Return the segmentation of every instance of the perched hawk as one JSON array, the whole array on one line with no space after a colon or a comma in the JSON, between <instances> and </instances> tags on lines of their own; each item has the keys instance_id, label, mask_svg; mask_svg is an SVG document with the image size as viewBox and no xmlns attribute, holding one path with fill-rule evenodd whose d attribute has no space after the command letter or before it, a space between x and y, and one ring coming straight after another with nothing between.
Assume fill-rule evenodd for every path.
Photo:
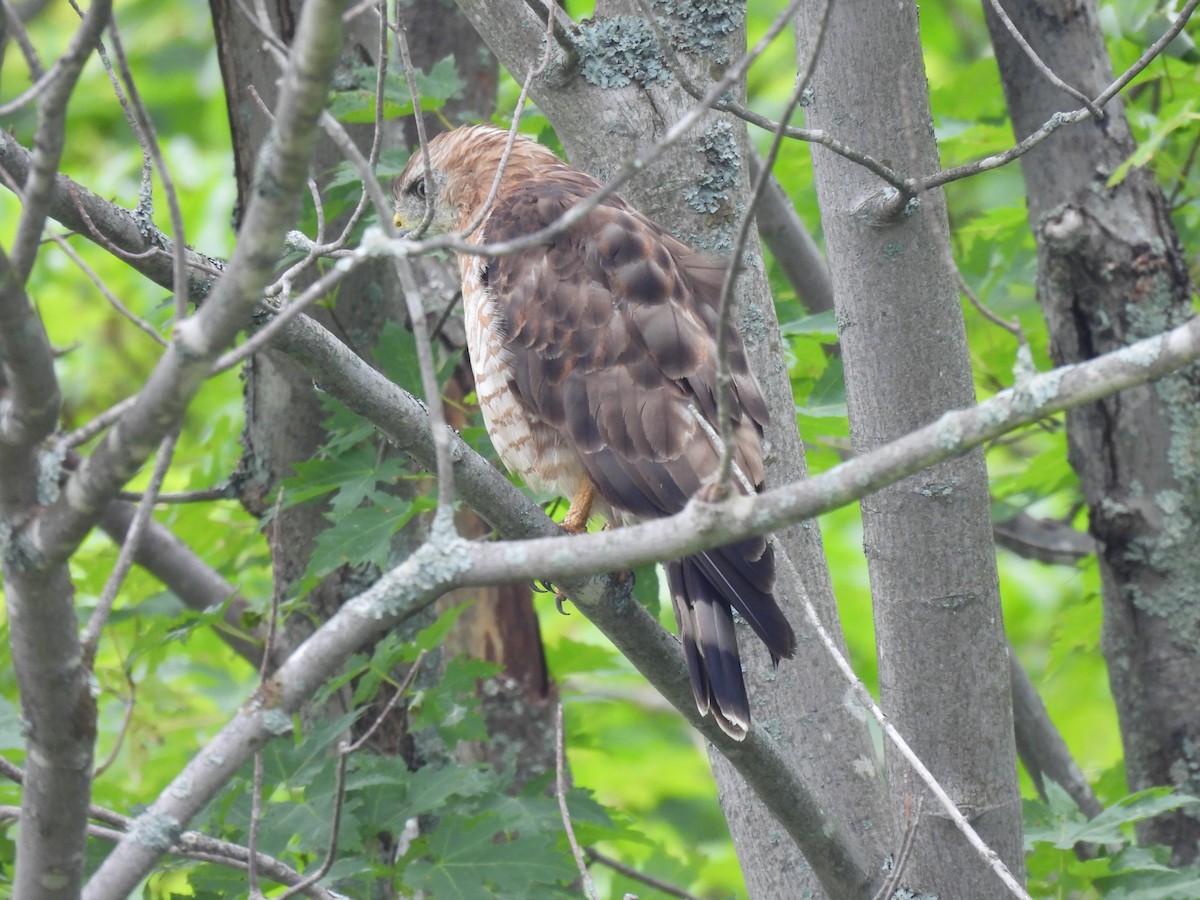
<instances>
[{"instance_id":1,"label":"perched hawk","mask_svg":"<svg viewBox=\"0 0 1200 900\"><path fill-rule=\"evenodd\" d=\"M494 259L459 253L469 353L486 428L501 459L528 484L573 498L565 524L571 530L583 530L593 506L616 525L678 513L714 472L719 458L716 435L717 302L724 271L721 262L697 254L616 196L606 199L578 225L534 248ZM794 655L797 640L773 597L774 558L766 539L752 538L664 564L697 707L736 740L744 738L751 722L731 609L737 609L766 645L774 661ZM432 233L465 231L483 207L502 157L507 133L485 126L471 126L440 134L429 142L433 181L427 181L420 151L393 184L397 226L415 228L432 205ZM542 229L599 188L597 180L565 165L551 151L532 141L518 137L493 205L470 242L502 242ZM738 336L730 333L729 362L733 383L731 413L737 465L757 490L763 481L761 434L769 415Z\"/></svg>"}]
</instances>

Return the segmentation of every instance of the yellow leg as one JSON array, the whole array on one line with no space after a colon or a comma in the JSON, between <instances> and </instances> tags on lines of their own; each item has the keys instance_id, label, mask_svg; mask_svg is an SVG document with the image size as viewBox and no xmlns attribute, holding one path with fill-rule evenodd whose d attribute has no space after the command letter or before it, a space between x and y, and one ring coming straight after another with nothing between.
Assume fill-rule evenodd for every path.
<instances>
[{"instance_id":1,"label":"yellow leg","mask_svg":"<svg viewBox=\"0 0 1200 900\"><path fill-rule=\"evenodd\" d=\"M586 477L581 480L564 518L561 523L562 529L569 534L580 534L586 532L591 510L596 494L594 484ZM556 589L555 604L558 611L562 614L567 614L563 608L563 603L568 599L560 589Z\"/></svg>"},{"instance_id":2,"label":"yellow leg","mask_svg":"<svg viewBox=\"0 0 1200 900\"><path fill-rule=\"evenodd\" d=\"M571 501L568 511L561 524L562 528L570 534L577 534L586 532L591 510L596 494L594 484L586 477L581 480L574 496Z\"/></svg>"}]
</instances>

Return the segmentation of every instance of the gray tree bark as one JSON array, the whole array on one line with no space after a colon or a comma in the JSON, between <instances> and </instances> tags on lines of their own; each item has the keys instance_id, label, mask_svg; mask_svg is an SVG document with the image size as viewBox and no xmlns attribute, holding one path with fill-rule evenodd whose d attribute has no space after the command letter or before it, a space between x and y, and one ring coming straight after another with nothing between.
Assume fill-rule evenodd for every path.
<instances>
[{"instance_id":1,"label":"gray tree bark","mask_svg":"<svg viewBox=\"0 0 1200 900\"><path fill-rule=\"evenodd\" d=\"M1128 391L1067 414L1070 461L1080 477L1089 508L1090 529L1098 544L1105 623L1103 645L1120 723L1130 789L1169 784L1195 795L1200 789L1200 712L1195 701L1200 672L1200 606L1195 598L1200 572L1194 546L1200 507L1200 466L1195 455L1200 428L1200 369L1192 366L1158 383ZM1058 365L1085 360L1171 327L1193 315L1187 267L1161 191L1148 171L1136 169L1112 189L1105 182L1135 148L1120 96L1105 106L1105 118L1061 129L1021 158L1030 221L1039 249L1038 297L1050 331L1052 356ZM1090 97L1098 95L1114 77L1092 1L1005 3L1015 25L1052 72ZM1055 113L1080 106L1040 74L985 3L1013 127L1019 139L1036 130ZM1179 863L1194 861L1200 848L1200 819L1181 811L1147 820L1139 828L1144 840L1169 845Z\"/></svg>"},{"instance_id":2,"label":"gray tree bark","mask_svg":"<svg viewBox=\"0 0 1200 900\"><path fill-rule=\"evenodd\" d=\"M864 542L874 601L882 708L983 837L1020 879L1024 867L1008 669L990 524L987 479L981 451L914 475L863 500ZM868 451L936 419L943 411L975 404L961 307L948 257L946 212L942 192L933 191L889 217L885 202L895 194L860 166L814 146L814 170L835 295L853 441L856 452ZM847 144L878 159L901 160L900 167L913 172L936 172L939 162L932 131L915 4L852 2L834 3L813 83L814 102L806 108L807 125L832 131ZM903 882L943 897L1004 897L1008 892L933 802L926 802ZM903 759L887 750L893 808L901 828L923 792ZM809 45L821 24L817 11L803 6L797 20L798 45Z\"/></svg>"}]
</instances>

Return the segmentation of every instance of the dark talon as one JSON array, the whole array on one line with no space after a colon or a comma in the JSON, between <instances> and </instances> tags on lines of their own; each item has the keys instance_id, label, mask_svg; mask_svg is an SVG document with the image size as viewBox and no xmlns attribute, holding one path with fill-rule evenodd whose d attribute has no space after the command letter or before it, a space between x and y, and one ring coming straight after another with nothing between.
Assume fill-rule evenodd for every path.
<instances>
[{"instance_id":1,"label":"dark talon","mask_svg":"<svg viewBox=\"0 0 1200 900\"><path fill-rule=\"evenodd\" d=\"M570 615L563 607L564 602L568 601L568 597L560 591L556 591L555 602L556 609L560 614L565 616Z\"/></svg>"}]
</instances>

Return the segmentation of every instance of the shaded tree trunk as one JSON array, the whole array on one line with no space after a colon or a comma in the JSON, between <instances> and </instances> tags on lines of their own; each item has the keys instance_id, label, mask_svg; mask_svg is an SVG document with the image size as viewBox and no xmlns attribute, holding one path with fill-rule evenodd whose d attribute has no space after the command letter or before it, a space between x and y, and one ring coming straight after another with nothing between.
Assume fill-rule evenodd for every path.
<instances>
[{"instance_id":1,"label":"shaded tree trunk","mask_svg":"<svg viewBox=\"0 0 1200 900\"><path fill-rule=\"evenodd\" d=\"M916 474L863 500L864 542L874 602L882 708L987 842L1019 878L1024 869L1008 668L991 533L987 479L981 451ZM884 208L889 195L866 169L814 146L814 170L834 288L853 442L857 452L869 451L937 418L943 411L975 404L962 312L947 254L945 199L939 190L925 195L899 215L888 216ZM809 126L832 130L845 143L908 171L926 172L938 169L914 4L834 3L813 83L815 101L805 110ZM1006 897L1007 890L932 801L913 811L924 790L891 745L886 747L893 808L900 828L909 828L918 813L922 818L902 882L943 897ZM809 46L820 28L819 10L803 7L798 17L798 45Z\"/></svg>"},{"instance_id":2,"label":"shaded tree trunk","mask_svg":"<svg viewBox=\"0 0 1200 900\"><path fill-rule=\"evenodd\" d=\"M1120 723L1130 789L1169 784L1195 795L1200 789L1200 712L1194 700L1200 671L1200 607L1195 594L1200 578L1194 546L1200 507L1200 464L1195 456L1200 426L1200 369L1194 365L1153 385L1133 389L1067 414L1070 461L1080 478L1089 508L1090 530L1098 542L1105 624L1103 646ZM1136 149L1119 96L1105 107L1105 117L1058 130L1020 160L1027 187L1028 216L1039 246L1038 298L1046 317L1055 364L1085 360L1177 325L1192 316L1188 271L1162 193L1149 172L1134 168L1119 185L1107 186L1109 175ZM1043 61L1064 81L1093 98L1114 79L1092 0L1064 2L1005 3L1006 11ZM1080 106L1040 74L985 3L1005 93L1018 139L1036 130L1055 113ZM1178 862L1195 860L1200 839L1200 819L1183 811L1155 817L1139 825L1143 839L1171 846Z\"/></svg>"}]
</instances>

